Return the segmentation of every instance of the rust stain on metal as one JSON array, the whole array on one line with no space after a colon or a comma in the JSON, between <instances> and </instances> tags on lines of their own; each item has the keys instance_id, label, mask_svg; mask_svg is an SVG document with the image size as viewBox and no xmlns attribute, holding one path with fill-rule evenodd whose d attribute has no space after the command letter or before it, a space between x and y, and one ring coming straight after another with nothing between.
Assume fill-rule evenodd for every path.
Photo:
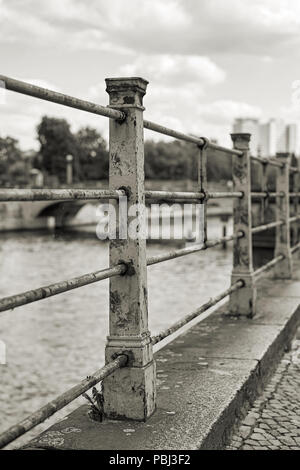
<instances>
[{"instance_id":1,"label":"rust stain on metal","mask_svg":"<svg viewBox=\"0 0 300 470\"><path fill-rule=\"evenodd\" d=\"M232 314L248 316L252 316L255 314L256 302L256 289L254 281L253 269L252 226L251 201L251 176L250 153L249 148L250 134L243 133L231 134L234 145L234 148L242 152L241 155L233 157L233 179L235 192L243 191L243 197L238 199L234 200L234 214L233 218L234 224L233 232L242 231L244 236L234 241L233 254L232 284L241 279L244 281L246 288L231 293L230 298L229 307Z\"/></svg>"},{"instance_id":2,"label":"rust stain on metal","mask_svg":"<svg viewBox=\"0 0 300 470\"><path fill-rule=\"evenodd\" d=\"M105 415L112 418L125 418L143 420L155 410L155 390L153 353L148 328L146 244L144 240L132 239L120 240L116 239L110 245L110 263L115 264L122 260L126 260L127 269L123 276L116 282L112 278L110 284L110 329L106 351L107 360L115 355L125 350L133 356L125 369L106 379L103 384L104 404ZM143 96L146 91L147 82L140 78L130 78L126 79L106 79L107 89L110 96L110 104L122 111L127 115L123 126L117 126L112 120L110 124L110 188L126 188L127 202L127 211L136 204L144 202L144 153L143 130ZM138 231L143 229L145 222L141 214L137 214L136 226ZM128 217L128 225L132 218Z\"/></svg>"}]
</instances>

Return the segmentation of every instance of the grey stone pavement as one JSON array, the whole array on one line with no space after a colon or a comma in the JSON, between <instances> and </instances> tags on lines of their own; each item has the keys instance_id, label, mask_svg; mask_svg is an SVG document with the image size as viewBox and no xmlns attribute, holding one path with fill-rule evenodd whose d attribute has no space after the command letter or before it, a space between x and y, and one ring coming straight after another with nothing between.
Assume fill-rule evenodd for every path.
<instances>
[{"instance_id":1,"label":"grey stone pavement","mask_svg":"<svg viewBox=\"0 0 300 470\"><path fill-rule=\"evenodd\" d=\"M258 398L251 409L234 434L226 450L300 450L300 331L298 328L298 332L292 343L290 351L285 353L275 372L264 391Z\"/></svg>"}]
</instances>

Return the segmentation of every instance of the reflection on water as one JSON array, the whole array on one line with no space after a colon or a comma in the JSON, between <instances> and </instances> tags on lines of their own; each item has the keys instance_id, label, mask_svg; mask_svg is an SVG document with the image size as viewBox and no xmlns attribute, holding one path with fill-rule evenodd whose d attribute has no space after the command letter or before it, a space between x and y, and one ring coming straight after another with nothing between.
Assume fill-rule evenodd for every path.
<instances>
[{"instance_id":1,"label":"reflection on water","mask_svg":"<svg viewBox=\"0 0 300 470\"><path fill-rule=\"evenodd\" d=\"M108 282L107 280L0 314L0 340L5 341L7 349L7 365L1 365L0 410L0 431L22 419L103 365L105 339L108 332ZM0 293L2 297L103 268L108 266L108 245L93 238L83 238L72 235L53 236L52 234L25 233L0 235L1 271ZM228 286L232 262L231 250L216 248L149 267L148 272L149 312L149 325L152 335L191 311ZM25 442L40 431L84 401L80 398L38 428L19 440L18 444ZM210 237L221 236L221 226L210 220ZM170 247L156 244L148 247L149 255L171 249Z\"/></svg>"}]
</instances>

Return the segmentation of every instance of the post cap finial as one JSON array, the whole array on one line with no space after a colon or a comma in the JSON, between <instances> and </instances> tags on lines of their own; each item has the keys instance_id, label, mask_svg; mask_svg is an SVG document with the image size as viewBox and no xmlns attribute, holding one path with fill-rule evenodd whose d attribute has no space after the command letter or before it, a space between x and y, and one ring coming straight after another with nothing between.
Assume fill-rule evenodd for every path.
<instances>
[{"instance_id":1,"label":"post cap finial","mask_svg":"<svg viewBox=\"0 0 300 470\"><path fill-rule=\"evenodd\" d=\"M230 134L235 148L237 149L244 150L248 150L249 148L249 143L251 138L251 134L249 133L233 133L231 134Z\"/></svg>"},{"instance_id":2,"label":"post cap finial","mask_svg":"<svg viewBox=\"0 0 300 470\"><path fill-rule=\"evenodd\" d=\"M230 134L233 141L234 143L237 140L241 140L243 141L250 142L251 138L251 133L244 133L238 132L240 133L232 133Z\"/></svg>"},{"instance_id":3,"label":"post cap finial","mask_svg":"<svg viewBox=\"0 0 300 470\"><path fill-rule=\"evenodd\" d=\"M147 86L149 82L145 79L140 77L122 77L116 78L112 77L114 78L106 78L105 81L107 86L106 91L109 93L114 90L117 89L121 91L122 90L143 91L145 94Z\"/></svg>"},{"instance_id":4,"label":"post cap finial","mask_svg":"<svg viewBox=\"0 0 300 470\"><path fill-rule=\"evenodd\" d=\"M286 152L276 152L276 158L288 159L290 157L290 153Z\"/></svg>"},{"instance_id":5,"label":"post cap finial","mask_svg":"<svg viewBox=\"0 0 300 470\"><path fill-rule=\"evenodd\" d=\"M106 90L110 97L110 106L119 108L124 107L124 108L133 107L143 108L143 96L145 95L148 81L140 77L121 77L119 78L109 78L105 79L106 83Z\"/></svg>"}]
</instances>

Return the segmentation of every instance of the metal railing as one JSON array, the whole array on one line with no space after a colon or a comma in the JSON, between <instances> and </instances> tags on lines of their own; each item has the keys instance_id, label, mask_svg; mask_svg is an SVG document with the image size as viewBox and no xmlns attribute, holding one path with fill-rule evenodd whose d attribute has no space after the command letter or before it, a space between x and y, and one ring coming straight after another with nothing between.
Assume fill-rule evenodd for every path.
<instances>
[{"instance_id":1,"label":"metal railing","mask_svg":"<svg viewBox=\"0 0 300 470\"><path fill-rule=\"evenodd\" d=\"M156 381L153 354L153 346L174 333L229 295L228 312L234 315L254 316L256 311L256 279L272 267L277 278L290 279L292 274L292 254L300 249L298 204L300 193L298 168L290 167L290 155L278 154L276 160L250 156L249 146L250 134L232 134L234 148L230 149L212 143L206 138L187 135L143 119L143 97L146 92L147 82L140 78L106 79L107 91L110 97L109 108L32 85L0 75L6 89L59 104L110 118L110 186L108 190L57 189L0 189L0 202L27 201L114 200L116 204L120 197L127 196L127 212L135 204L147 201L200 202L204 209L203 231L204 235L203 243L193 244L188 247L146 258L146 239L115 239L110 242L110 267L71 279L0 299L0 312L2 312L108 278L110 282L110 328L105 351L105 366L21 422L0 434L0 448L5 446L53 414L99 382L103 381L104 415L113 419L120 417L145 421L155 410L156 396ZM230 287L157 335L151 337L148 327L147 290L147 267L162 262L221 245L229 241L233 241L233 267ZM195 144L198 162L198 191L190 192L168 191L144 191L144 157L143 128ZM233 235L207 241L207 222L206 209L208 199L233 198ZM209 192L207 186L207 156L208 148L221 152L233 158L233 192ZM275 254L273 260L253 271L252 235L274 228L276 232ZM251 192L251 159L262 164L261 192ZM277 168L276 191L272 193L267 192L266 168L270 165ZM261 225L252 227L252 203L253 199L259 199L261 207ZM266 208L271 198L276 199L276 221L265 223ZM138 215L141 232L145 224L143 217ZM289 176L293 179L293 192L289 191ZM294 216L290 217L290 198L294 208ZM294 243L291 248L290 239L291 224Z\"/></svg>"}]
</instances>

